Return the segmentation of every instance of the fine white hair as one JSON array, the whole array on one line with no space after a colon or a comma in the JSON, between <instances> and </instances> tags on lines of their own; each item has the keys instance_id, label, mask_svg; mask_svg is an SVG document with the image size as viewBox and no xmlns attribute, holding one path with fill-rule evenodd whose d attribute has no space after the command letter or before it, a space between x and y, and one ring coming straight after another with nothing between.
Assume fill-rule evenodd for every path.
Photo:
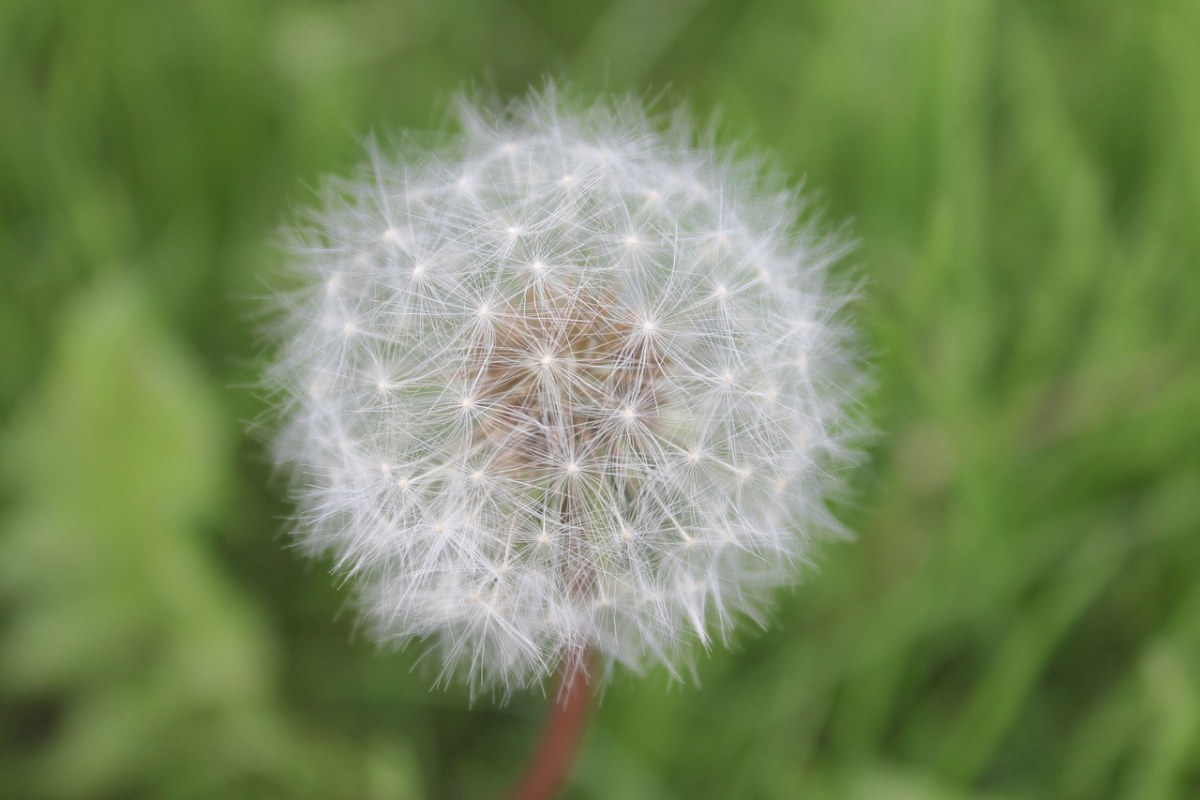
<instances>
[{"instance_id":1,"label":"fine white hair","mask_svg":"<svg viewBox=\"0 0 1200 800\"><path fill-rule=\"evenodd\" d=\"M354 578L364 615L381 641L424 641L441 666L440 677L505 691L536 683L585 650L595 654L604 675L617 662L638 670L657 661L675 673L691 646L728 633L740 615L760 620L771 590L794 579L816 533L837 527L826 506L836 475L852 458L852 407L860 377L841 310L846 294L831 286L826 270L843 252L843 241L806 224L799 196L772 188L762 169L702 143L682 121L652 121L634 99L574 107L549 88L493 114L462 101L459 132L430 148L400 147L394 156L375 149L357 177L327 184L319 205L292 234L297 289L279 295L278 353L267 379L281 415L275 454L291 470L299 541L334 558L337 573Z\"/></svg>"}]
</instances>

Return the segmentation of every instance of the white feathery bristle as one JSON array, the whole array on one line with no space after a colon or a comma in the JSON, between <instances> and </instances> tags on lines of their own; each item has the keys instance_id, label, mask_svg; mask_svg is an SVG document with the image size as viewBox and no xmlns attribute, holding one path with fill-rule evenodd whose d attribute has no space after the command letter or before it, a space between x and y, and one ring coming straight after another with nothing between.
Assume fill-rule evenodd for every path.
<instances>
[{"instance_id":1,"label":"white feathery bristle","mask_svg":"<svg viewBox=\"0 0 1200 800\"><path fill-rule=\"evenodd\" d=\"M725 634L742 614L758 619L772 589L793 579L815 533L835 526L825 506L833 472L850 458L848 414L859 377L839 313L846 297L828 286L826 270L844 248L803 223L795 195L765 189L761 170L699 145L683 122L656 127L632 100L573 110L549 89L492 116L463 102L460 133L436 148L386 158L375 150L362 176L331 184L309 224L296 229L294 263L303 289L282 298L281 350L267 380L282 407L277 456L292 469L300 540L334 557L337 572L355 578L364 612L381 641L423 640L441 663L441 676L506 691L538 682L586 647L596 653L604 675L615 662L639 669L658 661L675 673L692 644Z\"/></svg>"}]
</instances>

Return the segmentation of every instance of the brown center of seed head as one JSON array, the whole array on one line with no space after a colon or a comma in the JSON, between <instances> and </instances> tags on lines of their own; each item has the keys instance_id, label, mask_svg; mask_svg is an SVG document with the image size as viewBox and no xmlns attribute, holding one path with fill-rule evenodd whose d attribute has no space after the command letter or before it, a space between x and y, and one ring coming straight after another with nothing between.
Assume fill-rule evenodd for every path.
<instances>
[{"instance_id":1,"label":"brown center of seed head","mask_svg":"<svg viewBox=\"0 0 1200 800\"><path fill-rule=\"evenodd\" d=\"M588 463L609 463L630 451L637 437L630 434L631 425L653 430L659 417L660 394L659 385L665 363L656 332L618 308L610 291L582 288L569 293L544 287L529 287L517 301L508 301L489 315L493 321L490 332L477 343L471 360L478 372L478 397L487 409L475 431L477 441L487 439L501 447L497 454L501 471L516 471L527 477L556 469L583 470Z\"/></svg>"}]
</instances>

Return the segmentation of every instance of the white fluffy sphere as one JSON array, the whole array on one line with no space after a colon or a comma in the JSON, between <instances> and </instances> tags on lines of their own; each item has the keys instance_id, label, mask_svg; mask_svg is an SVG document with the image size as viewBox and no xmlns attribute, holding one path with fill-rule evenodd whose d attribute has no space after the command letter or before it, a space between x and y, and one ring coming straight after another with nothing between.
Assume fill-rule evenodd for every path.
<instances>
[{"instance_id":1,"label":"white fluffy sphere","mask_svg":"<svg viewBox=\"0 0 1200 800\"><path fill-rule=\"evenodd\" d=\"M770 589L790 580L814 533L831 525L825 504L831 472L848 459L845 409L857 377L837 313L845 298L826 287L825 272L840 246L801 224L796 196L765 189L758 171L697 144L684 124L656 128L632 101L574 110L546 91L493 116L463 104L460 133L436 148L373 159L358 179L331 184L310 223L297 229L294 263L304 288L283 302L280 354L268 378L283 407L276 453L293 473L301 540L335 557L338 572L355 577L366 615L382 640L426 640L442 663L443 677L462 675L475 686L518 687L541 679L572 655L591 648L603 665L663 662L673 669L690 644L727 631L739 615L757 616Z\"/></svg>"}]
</instances>

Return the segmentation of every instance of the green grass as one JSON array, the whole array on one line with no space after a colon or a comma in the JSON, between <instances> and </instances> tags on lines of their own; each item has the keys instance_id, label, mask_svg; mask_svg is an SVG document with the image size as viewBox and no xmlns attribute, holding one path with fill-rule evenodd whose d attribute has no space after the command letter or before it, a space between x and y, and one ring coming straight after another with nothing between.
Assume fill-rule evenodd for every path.
<instances>
[{"instance_id":1,"label":"green grass","mask_svg":"<svg viewBox=\"0 0 1200 800\"><path fill-rule=\"evenodd\" d=\"M683 0L598 4L502 1L298 3L10 0L0 6L0 515L0 796L18 798L218 797L437 798L501 796L535 737L544 702L534 695L469 709L462 691L432 692L414 654L376 653L325 571L286 549L284 488L243 426L262 409L249 389L261 353L253 321L264 278L279 261L274 231L322 174L345 171L361 157L360 135L438 123L449 92L474 84L514 96L549 73L585 91L647 91L721 119L722 140L774 153L783 168L813 188L831 220L850 218L861 245L850 261L869 281L857 309L878 377L868 414L880 432L844 518L859 540L825 546L820 570L778 604L771 627L697 661L699 686L669 686L664 674L621 675L605 694L568 795L580 798L1185 798L1200 794L1200 3L1180 0L1117 3L1032 0Z\"/></svg>"}]
</instances>

